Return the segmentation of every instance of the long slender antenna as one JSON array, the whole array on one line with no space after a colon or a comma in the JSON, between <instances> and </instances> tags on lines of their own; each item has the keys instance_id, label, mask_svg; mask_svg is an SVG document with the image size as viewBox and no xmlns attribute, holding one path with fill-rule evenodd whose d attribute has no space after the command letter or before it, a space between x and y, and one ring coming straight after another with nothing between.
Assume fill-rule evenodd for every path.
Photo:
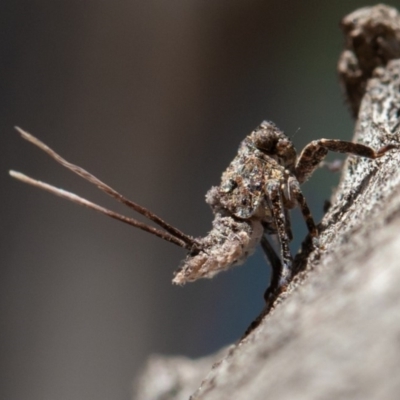
<instances>
[{"instance_id":1,"label":"long slender antenna","mask_svg":"<svg viewBox=\"0 0 400 400\"><path fill-rule=\"evenodd\" d=\"M100 206L85 199L80 197L75 194L34 179L27 176L21 173L12 170L8 172L12 177L26 183L44 190L80 205L87 207L115 219L133 226L157 236L165 240L187 249L189 246L187 243L174 236L169 233L165 232L136 220L122 215Z\"/></svg>"},{"instance_id":2,"label":"long slender antenna","mask_svg":"<svg viewBox=\"0 0 400 400\"><path fill-rule=\"evenodd\" d=\"M67 161L41 141L29 133L16 126L15 129L19 132L23 139L27 140L45 152L60 164L86 180L95 185L104 192L147 218L163 228L173 236L177 238L182 242L186 243L187 248L195 244L195 240L191 237L185 234L178 229L169 224L149 210L128 199L106 184L82 168ZM41 185L34 184L57 195L57 193L53 190L45 189L40 181ZM39 182L39 181L31 180L34 182ZM24 181L28 183L25 179ZM133 225L138 227L138 225Z\"/></svg>"}]
</instances>

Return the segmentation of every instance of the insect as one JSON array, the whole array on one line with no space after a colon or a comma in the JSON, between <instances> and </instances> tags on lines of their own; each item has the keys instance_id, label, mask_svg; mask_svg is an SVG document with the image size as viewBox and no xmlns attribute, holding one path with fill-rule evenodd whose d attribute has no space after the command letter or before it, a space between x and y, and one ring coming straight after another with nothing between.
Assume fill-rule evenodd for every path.
<instances>
[{"instance_id":1,"label":"insect","mask_svg":"<svg viewBox=\"0 0 400 400\"><path fill-rule=\"evenodd\" d=\"M352 154L373 159L381 157L388 151L398 147L393 144L388 144L375 151L366 145L338 140L326 139L315 140L308 144L298 156L290 139L271 122L264 121L242 141L237 154L222 176L220 185L211 188L206 195L206 202L211 206L214 216L211 231L203 238L194 238L185 234L147 209L128 199L80 167L68 162L46 145L30 134L17 127L21 136L41 149L63 166L95 185L101 190L158 225L160 229L114 212L71 193L31 178L18 172L10 171L11 176L22 181L146 231L183 248L189 252L176 273L172 282L179 285L202 278L211 278L218 273L243 262L255 249L260 242L273 270L271 283L264 296L267 303L279 293L285 289L292 277L292 267L293 261L289 246L292 236L289 210L299 206L311 237L317 239L318 230L299 185L306 181L323 160L329 151ZM280 249L279 257L267 238L268 235L276 235L279 241Z\"/></svg>"}]
</instances>

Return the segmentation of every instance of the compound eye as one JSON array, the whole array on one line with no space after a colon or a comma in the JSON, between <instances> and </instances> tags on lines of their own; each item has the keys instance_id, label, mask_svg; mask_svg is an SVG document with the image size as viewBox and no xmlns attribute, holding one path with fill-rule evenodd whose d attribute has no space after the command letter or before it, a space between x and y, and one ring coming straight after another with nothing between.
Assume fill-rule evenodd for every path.
<instances>
[{"instance_id":1,"label":"compound eye","mask_svg":"<svg viewBox=\"0 0 400 400\"><path fill-rule=\"evenodd\" d=\"M267 136L261 136L257 137L254 143L258 150L263 151L263 152L268 154L272 152L274 144L274 142L271 137Z\"/></svg>"}]
</instances>

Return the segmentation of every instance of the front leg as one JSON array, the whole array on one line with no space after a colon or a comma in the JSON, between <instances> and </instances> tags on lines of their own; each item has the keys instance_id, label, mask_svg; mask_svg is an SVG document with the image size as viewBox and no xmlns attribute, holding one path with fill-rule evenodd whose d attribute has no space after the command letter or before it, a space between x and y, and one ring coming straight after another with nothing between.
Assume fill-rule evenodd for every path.
<instances>
[{"instance_id":1,"label":"front leg","mask_svg":"<svg viewBox=\"0 0 400 400\"><path fill-rule=\"evenodd\" d=\"M273 278L271 285L266 294L279 293L283 288L287 286L291 278L292 267L293 261L289 246L290 240L287 230L287 223L285 217L286 212L284 206L281 195L279 181L269 181L266 186L267 201L273 218L281 248L281 255L282 261L279 267L281 269L276 268L273 272Z\"/></svg>"},{"instance_id":2,"label":"front leg","mask_svg":"<svg viewBox=\"0 0 400 400\"><path fill-rule=\"evenodd\" d=\"M306 223L309 233L313 238L318 236L318 232L314 220L305 198L300 188L300 185L297 179L293 177L288 178L288 183L290 196L295 198L296 202L300 209L303 217Z\"/></svg>"},{"instance_id":3,"label":"front leg","mask_svg":"<svg viewBox=\"0 0 400 400\"><path fill-rule=\"evenodd\" d=\"M274 290L278 287L282 269L282 263L280 259L275 250L267 238L266 232L261 239L261 245L264 252L271 266L272 271L271 272L271 277L269 285L264 294L264 298L267 305L270 305L271 296L274 292Z\"/></svg>"},{"instance_id":4,"label":"front leg","mask_svg":"<svg viewBox=\"0 0 400 400\"><path fill-rule=\"evenodd\" d=\"M301 153L296 164L295 171L295 175L300 183L304 182L308 179L328 153L328 151L332 151L340 153L347 153L369 158L374 159L383 156L387 151L398 147L397 145L389 144L382 147L377 151L374 150L370 147L362 144L332 139L320 139L313 141L306 146Z\"/></svg>"}]
</instances>

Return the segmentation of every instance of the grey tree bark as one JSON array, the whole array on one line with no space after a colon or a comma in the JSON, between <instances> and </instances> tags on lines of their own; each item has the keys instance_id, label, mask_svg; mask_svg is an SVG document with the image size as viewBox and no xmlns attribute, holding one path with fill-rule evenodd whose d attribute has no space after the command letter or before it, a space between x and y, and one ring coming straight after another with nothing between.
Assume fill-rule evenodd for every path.
<instances>
[{"instance_id":1,"label":"grey tree bark","mask_svg":"<svg viewBox=\"0 0 400 400\"><path fill-rule=\"evenodd\" d=\"M272 310L260 319L260 325L238 344L217 354L201 360L153 357L136 384L136 399L186 399L192 394L191 399L217 400L240 399L335 399L340 398L363 399L398 399L400 394L400 152L395 148L379 159L373 160L350 156L346 162L340 183L332 199L332 205L319 226L320 232L318 248L313 247L307 239L295 261L297 274L287 291L277 299ZM339 75L352 113L357 117L354 140L371 146L377 149L388 143L400 143L400 15L394 8L380 5L357 10L343 19L342 24L346 39L346 45L338 64Z\"/></svg>"}]
</instances>

